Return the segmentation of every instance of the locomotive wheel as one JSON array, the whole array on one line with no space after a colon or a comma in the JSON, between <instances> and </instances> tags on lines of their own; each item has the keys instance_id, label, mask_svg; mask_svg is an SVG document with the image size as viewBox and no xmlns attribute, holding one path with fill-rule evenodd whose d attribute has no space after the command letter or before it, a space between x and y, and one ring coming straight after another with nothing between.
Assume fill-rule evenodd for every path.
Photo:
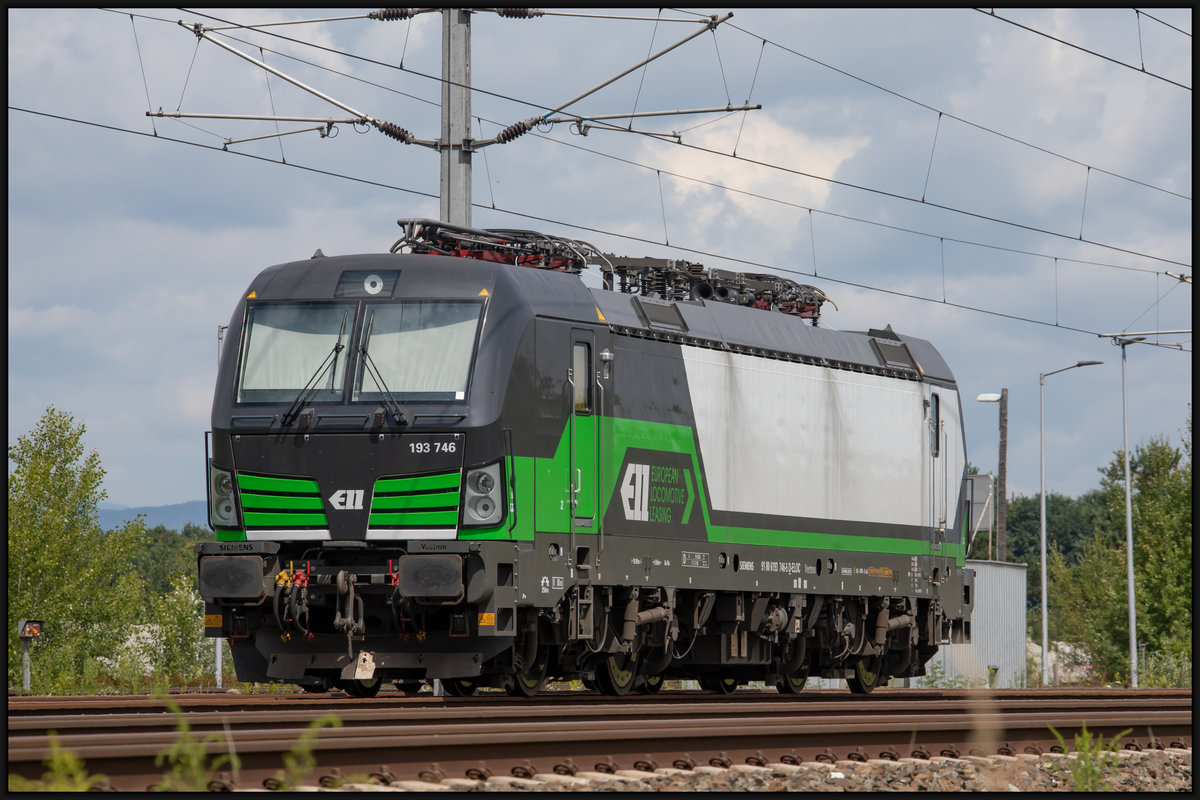
<instances>
[{"instance_id":1,"label":"locomotive wheel","mask_svg":"<svg viewBox=\"0 0 1200 800\"><path fill-rule=\"evenodd\" d=\"M776 685L779 692L789 694L799 694L803 689L806 683L810 670L809 664L807 662L789 675L783 676L779 679Z\"/></svg>"},{"instance_id":2,"label":"locomotive wheel","mask_svg":"<svg viewBox=\"0 0 1200 800\"><path fill-rule=\"evenodd\" d=\"M447 695L457 697L468 697L475 696L478 692L480 681L473 679L444 679L441 681L443 689Z\"/></svg>"},{"instance_id":3,"label":"locomotive wheel","mask_svg":"<svg viewBox=\"0 0 1200 800\"><path fill-rule=\"evenodd\" d=\"M509 696L522 697L532 697L544 688L547 681L549 654L548 650L539 649L535 663L525 672L504 676L504 688Z\"/></svg>"},{"instance_id":4,"label":"locomotive wheel","mask_svg":"<svg viewBox=\"0 0 1200 800\"><path fill-rule=\"evenodd\" d=\"M422 686L423 681L417 680L396 680L394 683L395 687L406 696L412 696L418 694Z\"/></svg>"},{"instance_id":5,"label":"locomotive wheel","mask_svg":"<svg viewBox=\"0 0 1200 800\"><path fill-rule=\"evenodd\" d=\"M886 682L886 677L882 671L882 656L863 656L856 663L851 677L847 678L847 684L851 692L857 694L868 694L876 687Z\"/></svg>"},{"instance_id":6,"label":"locomotive wheel","mask_svg":"<svg viewBox=\"0 0 1200 800\"><path fill-rule=\"evenodd\" d=\"M801 665L791 673L780 677L776 683L776 687L780 693L793 694L798 694L802 691L811 672L811 652L803 660Z\"/></svg>"},{"instance_id":7,"label":"locomotive wheel","mask_svg":"<svg viewBox=\"0 0 1200 800\"><path fill-rule=\"evenodd\" d=\"M662 675L646 675L639 690L646 694L657 694L661 689L664 683L664 679Z\"/></svg>"},{"instance_id":8,"label":"locomotive wheel","mask_svg":"<svg viewBox=\"0 0 1200 800\"><path fill-rule=\"evenodd\" d=\"M624 696L629 694L634 685L637 676L638 658L636 653L617 653L601 658L596 665L596 680L599 690L604 694L616 696Z\"/></svg>"},{"instance_id":9,"label":"locomotive wheel","mask_svg":"<svg viewBox=\"0 0 1200 800\"><path fill-rule=\"evenodd\" d=\"M366 680L346 680L337 682L337 686L352 697L359 698L372 698L378 695L383 683L382 679L378 678L373 678Z\"/></svg>"},{"instance_id":10,"label":"locomotive wheel","mask_svg":"<svg viewBox=\"0 0 1200 800\"><path fill-rule=\"evenodd\" d=\"M329 691L329 686L326 680L322 679L314 679L300 682L298 685L300 689L307 693L324 693Z\"/></svg>"},{"instance_id":11,"label":"locomotive wheel","mask_svg":"<svg viewBox=\"0 0 1200 800\"><path fill-rule=\"evenodd\" d=\"M737 689L739 684L737 678L732 678L713 675L704 675L699 680L700 687L705 690L727 695L733 693Z\"/></svg>"}]
</instances>

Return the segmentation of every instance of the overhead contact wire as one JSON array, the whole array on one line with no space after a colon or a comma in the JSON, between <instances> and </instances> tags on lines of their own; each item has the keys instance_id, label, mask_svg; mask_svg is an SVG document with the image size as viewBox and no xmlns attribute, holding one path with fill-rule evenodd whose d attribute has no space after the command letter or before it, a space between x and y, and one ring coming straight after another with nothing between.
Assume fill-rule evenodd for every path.
<instances>
[{"instance_id":1,"label":"overhead contact wire","mask_svg":"<svg viewBox=\"0 0 1200 800\"><path fill-rule=\"evenodd\" d=\"M137 56L147 102L148 111L153 111L150 98L146 73L137 33L136 26L136 21L134 15L130 14L129 16L134 39ZM151 117L152 131L157 134L156 126L153 117Z\"/></svg>"},{"instance_id":2,"label":"overhead contact wire","mask_svg":"<svg viewBox=\"0 0 1200 800\"><path fill-rule=\"evenodd\" d=\"M1038 35L1093 56L1178 87L1187 91L1193 91L1191 87L1157 74L1145 70L1144 66L1140 69L1134 66L1092 50L1083 47L998 15L993 11L985 11L981 9L975 9L985 15Z\"/></svg>"},{"instance_id":3,"label":"overhead contact wire","mask_svg":"<svg viewBox=\"0 0 1200 800\"><path fill-rule=\"evenodd\" d=\"M803 59L831 71L924 109L941 114L969 126L990 134L1081 166L1088 166L1086 163L1041 146L960 117L858 76L762 36L732 23L727 23L729 27L754 38L760 38L786 53ZM1099 172L1154 190L1189 200L1191 197L1092 165Z\"/></svg>"}]
</instances>

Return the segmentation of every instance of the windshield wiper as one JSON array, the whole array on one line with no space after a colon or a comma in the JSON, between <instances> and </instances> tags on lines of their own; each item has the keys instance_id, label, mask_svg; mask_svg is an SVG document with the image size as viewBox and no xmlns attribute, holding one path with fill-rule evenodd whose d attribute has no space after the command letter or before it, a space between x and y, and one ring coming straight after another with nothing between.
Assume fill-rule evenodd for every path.
<instances>
[{"instance_id":1,"label":"windshield wiper","mask_svg":"<svg viewBox=\"0 0 1200 800\"><path fill-rule=\"evenodd\" d=\"M398 403L392 395L367 350L367 343L370 339L374 318L374 311L372 311L362 343L359 347L359 351L362 356L364 370L369 369L372 378L382 390L387 408L388 413L392 416L396 424L402 426L408 423Z\"/></svg>"},{"instance_id":2,"label":"windshield wiper","mask_svg":"<svg viewBox=\"0 0 1200 800\"><path fill-rule=\"evenodd\" d=\"M348 315L348 309L343 315L337 341L332 349L298 395L282 418L282 423L284 427L290 426L316 388L323 376L336 362L337 356L344 348L342 341Z\"/></svg>"}]
</instances>

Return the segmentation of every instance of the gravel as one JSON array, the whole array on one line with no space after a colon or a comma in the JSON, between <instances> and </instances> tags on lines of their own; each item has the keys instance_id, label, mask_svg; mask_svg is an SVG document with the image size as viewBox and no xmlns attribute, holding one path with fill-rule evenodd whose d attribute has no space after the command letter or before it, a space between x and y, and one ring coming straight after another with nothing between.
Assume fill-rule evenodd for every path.
<instances>
[{"instance_id":1,"label":"gravel","mask_svg":"<svg viewBox=\"0 0 1200 800\"><path fill-rule=\"evenodd\" d=\"M531 791L638 792L791 792L814 791L845 792L964 792L1016 792L1077 791L1088 788L1132 792L1192 792L1192 751L1173 749L1117 752L1117 765L1101 774L1099 786L1090 787L1078 785L1070 767L1079 764L1077 754L1058 754L949 758L849 761L832 763L806 762L799 765L778 764L762 767L737 764L727 769L703 766L691 770L661 769L651 772L620 770L615 773L581 772L574 776L538 775L531 779L495 775L483 781L445 778L442 782L396 781L388 786L369 784L345 784L340 791L505 792Z\"/></svg>"}]
</instances>

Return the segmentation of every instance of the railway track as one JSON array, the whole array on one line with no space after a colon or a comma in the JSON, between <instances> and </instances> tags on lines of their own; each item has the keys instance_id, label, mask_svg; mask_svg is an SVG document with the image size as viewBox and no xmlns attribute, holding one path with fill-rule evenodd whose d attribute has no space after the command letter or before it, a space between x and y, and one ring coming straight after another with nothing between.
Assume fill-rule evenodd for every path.
<instances>
[{"instance_id":1,"label":"railway track","mask_svg":"<svg viewBox=\"0 0 1200 800\"><path fill-rule=\"evenodd\" d=\"M1128 728L1127 747L1191 747L1191 690L963 690L883 689L866 698L835 691L816 691L793 697L745 689L728 696L678 691L619 699L575 692L547 693L529 701L495 694L466 699L384 694L370 700L331 695L176 695L169 700L141 697L8 698L9 772L32 780L42 776L53 730L59 746L84 759L89 773L106 775L110 789L145 791L162 777L154 758L179 740L181 720L211 758L232 751L240 758L239 770L215 778L214 788L259 788L271 785L314 718L335 715L341 726L322 728L310 749L317 762L307 781L329 784L348 777L389 781L600 771L749 764L1043 753L1058 747L1051 726L1069 742L1082 725L1107 739Z\"/></svg>"}]
</instances>

